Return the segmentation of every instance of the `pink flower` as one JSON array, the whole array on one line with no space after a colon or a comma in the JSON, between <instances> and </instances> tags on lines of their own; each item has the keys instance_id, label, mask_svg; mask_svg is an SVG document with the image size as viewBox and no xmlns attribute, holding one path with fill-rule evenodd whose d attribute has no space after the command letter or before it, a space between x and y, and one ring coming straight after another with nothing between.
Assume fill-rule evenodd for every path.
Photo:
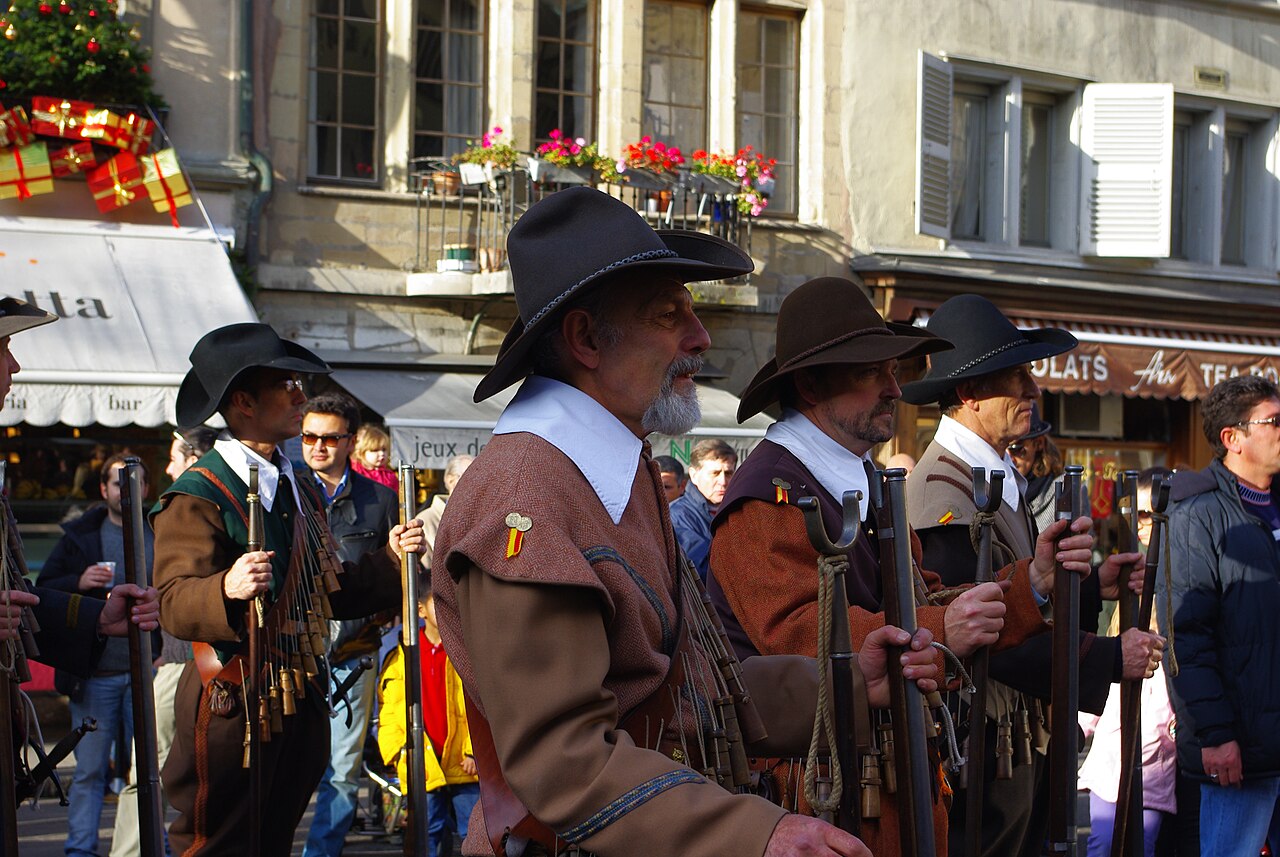
<instances>
[{"instance_id":1,"label":"pink flower","mask_svg":"<svg viewBox=\"0 0 1280 857\"><path fill-rule=\"evenodd\" d=\"M562 135L561 131L557 128L552 130L549 134L549 137L554 140L555 139L559 139Z\"/></svg>"},{"instance_id":2,"label":"pink flower","mask_svg":"<svg viewBox=\"0 0 1280 857\"><path fill-rule=\"evenodd\" d=\"M648 135L646 135L641 138L640 142L643 144L649 144L651 141L651 137Z\"/></svg>"},{"instance_id":3,"label":"pink flower","mask_svg":"<svg viewBox=\"0 0 1280 857\"><path fill-rule=\"evenodd\" d=\"M582 137L577 137L574 142L575 142L577 146L582 147L586 145L586 140Z\"/></svg>"},{"instance_id":4,"label":"pink flower","mask_svg":"<svg viewBox=\"0 0 1280 857\"><path fill-rule=\"evenodd\" d=\"M759 205L753 205L751 208L751 216L759 216L763 210L763 206Z\"/></svg>"},{"instance_id":5,"label":"pink flower","mask_svg":"<svg viewBox=\"0 0 1280 857\"><path fill-rule=\"evenodd\" d=\"M491 132L495 135L500 135L504 133L502 128L499 126L494 126Z\"/></svg>"},{"instance_id":6,"label":"pink flower","mask_svg":"<svg viewBox=\"0 0 1280 857\"><path fill-rule=\"evenodd\" d=\"M619 160L614 163L617 173L624 173L627 168L626 162Z\"/></svg>"},{"instance_id":7,"label":"pink flower","mask_svg":"<svg viewBox=\"0 0 1280 857\"><path fill-rule=\"evenodd\" d=\"M568 147L571 154L575 155L579 154L581 150L581 146L576 143Z\"/></svg>"},{"instance_id":8,"label":"pink flower","mask_svg":"<svg viewBox=\"0 0 1280 857\"><path fill-rule=\"evenodd\" d=\"M735 168L735 172L738 177L747 177L747 168L741 164Z\"/></svg>"},{"instance_id":9,"label":"pink flower","mask_svg":"<svg viewBox=\"0 0 1280 857\"><path fill-rule=\"evenodd\" d=\"M744 196L746 201L753 206L757 204L758 200L755 194L749 193Z\"/></svg>"}]
</instances>

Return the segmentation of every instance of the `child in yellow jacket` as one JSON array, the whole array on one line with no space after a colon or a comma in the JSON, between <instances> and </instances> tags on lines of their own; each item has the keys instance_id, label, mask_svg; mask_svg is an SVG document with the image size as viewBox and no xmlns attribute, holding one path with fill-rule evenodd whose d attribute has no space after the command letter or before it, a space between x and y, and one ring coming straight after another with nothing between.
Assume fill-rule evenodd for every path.
<instances>
[{"instance_id":1,"label":"child in yellow jacket","mask_svg":"<svg viewBox=\"0 0 1280 857\"><path fill-rule=\"evenodd\" d=\"M429 588L420 591L418 612L423 624L419 632L419 649L421 662L428 825L428 857L449 857L454 833L465 839L471 812L479 798L478 778L468 727L462 684L443 647L436 619L434 600ZM379 682L380 712L378 742L381 755L386 764L396 763L401 784L407 784L405 680L403 650L398 645L387 657Z\"/></svg>"}]
</instances>

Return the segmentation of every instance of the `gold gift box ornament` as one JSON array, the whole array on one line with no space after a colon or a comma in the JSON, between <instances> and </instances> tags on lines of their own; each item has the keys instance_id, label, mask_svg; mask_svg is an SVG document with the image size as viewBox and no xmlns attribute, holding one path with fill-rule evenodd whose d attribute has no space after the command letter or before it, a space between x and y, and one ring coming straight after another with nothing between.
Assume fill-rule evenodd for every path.
<instances>
[{"instance_id":1,"label":"gold gift box ornament","mask_svg":"<svg viewBox=\"0 0 1280 857\"><path fill-rule=\"evenodd\" d=\"M191 193L181 169L175 149L169 148L158 152L145 155L141 158L144 185L157 212L168 212L175 228L180 225L176 213L177 209L193 202Z\"/></svg>"},{"instance_id":2,"label":"gold gift box ornament","mask_svg":"<svg viewBox=\"0 0 1280 857\"><path fill-rule=\"evenodd\" d=\"M43 141L24 146L0 151L0 199L16 198L22 201L34 195L53 193L52 170L46 145Z\"/></svg>"}]
</instances>

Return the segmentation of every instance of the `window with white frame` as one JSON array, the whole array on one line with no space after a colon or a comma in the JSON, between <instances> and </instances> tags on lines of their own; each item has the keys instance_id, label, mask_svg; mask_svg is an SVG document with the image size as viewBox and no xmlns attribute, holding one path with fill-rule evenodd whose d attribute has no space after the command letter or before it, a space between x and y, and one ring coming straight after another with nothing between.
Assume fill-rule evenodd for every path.
<instances>
[{"instance_id":1,"label":"window with white frame","mask_svg":"<svg viewBox=\"0 0 1280 857\"><path fill-rule=\"evenodd\" d=\"M776 160L775 187L767 211L776 214L792 214L796 212L799 84L799 18L792 13L743 9L738 16L737 106L739 147L748 145Z\"/></svg>"},{"instance_id":2,"label":"window with white frame","mask_svg":"<svg viewBox=\"0 0 1280 857\"><path fill-rule=\"evenodd\" d=\"M642 81L641 133L676 146L687 153L706 146L707 134L708 5L698 0L646 0L644 15L644 65Z\"/></svg>"},{"instance_id":3,"label":"window with white frame","mask_svg":"<svg viewBox=\"0 0 1280 857\"><path fill-rule=\"evenodd\" d=\"M469 140L478 140L484 131L485 97L485 1L481 0L417 0L416 21L413 158L446 158L465 150Z\"/></svg>"},{"instance_id":4,"label":"window with white frame","mask_svg":"<svg viewBox=\"0 0 1280 857\"><path fill-rule=\"evenodd\" d=\"M1277 184L1268 166L1268 151L1278 144L1279 115L1274 109L1175 94L1169 84L1092 84L1087 87L1082 122L1082 138L1088 184L1082 188L1082 252L1091 255L1181 259L1205 265L1237 266L1273 270L1276 263Z\"/></svg>"},{"instance_id":5,"label":"window with white frame","mask_svg":"<svg viewBox=\"0 0 1280 857\"><path fill-rule=\"evenodd\" d=\"M1034 248L1074 249L1077 196L1074 190L1079 168L1071 138L1071 122L1078 103L1078 84L1065 79L982 66L963 67L921 52L917 136L917 232L956 241L979 242Z\"/></svg>"},{"instance_id":6,"label":"window with white frame","mask_svg":"<svg viewBox=\"0 0 1280 857\"><path fill-rule=\"evenodd\" d=\"M313 180L373 184L380 180L380 142L379 109L381 82L382 0L315 0L312 13L309 67L308 135L308 175Z\"/></svg>"}]
</instances>

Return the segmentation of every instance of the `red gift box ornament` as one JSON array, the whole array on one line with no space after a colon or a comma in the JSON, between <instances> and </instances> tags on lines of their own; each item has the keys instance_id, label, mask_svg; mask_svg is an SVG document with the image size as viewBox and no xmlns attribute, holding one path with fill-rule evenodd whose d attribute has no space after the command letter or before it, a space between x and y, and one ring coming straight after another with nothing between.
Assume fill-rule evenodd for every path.
<instances>
[{"instance_id":1,"label":"red gift box ornament","mask_svg":"<svg viewBox=\"0 0 1280 857\"><path fill-rule=\"evenodd\" d=\"M155 128L155 122L132 112L123 117L112 116L104 141L136 155L145 152L149 147Z\"/></svg>"},{"instance_id":2,"label":"red gift box ornament","mask_svg":"<svg viewBox=\"0 0 1280 857\"><path fill-rule=\"evenodd\" d=\"M88 142L80 142L67 145L50 153L50 158L54 178L65 178L75 174L84 173L97 166L96 158L93 151L92 145Z\"/></svg>"},{"instance_id":3,"label":"red gift box ornament","mask_svg":"<svg viewBox=\"0 0 1280 857\"><path fill-rule=\"evenodd\" d=\"M122 152L88 175L88 184L100 211L104 213L129 205L139 197L142 186L141 170L133 154Z\"/></svg>"},{"instance_id":4,"label":"red gift box ornament","mask_svg":"<svg viewBox=\"0 0 1280 857\"><path fill-rule=\"evenodd\" d=\"M21 106L17 106L0 112L0 146L25 146L33 141L33 133L26 112Z\"/></svg>"},{"instance_id":5,"label":"red gift box ornament","mask_svg":"<svg viewBox=\"0 0 1280 857\"><path fill-rule=\"evenodd\" d=\"M94 105L88 102L42 96L35 96L32 100L32 130L37 134L48 136L76 139L81 138L87 114L94 110Z\"/></svg>"}]
</instances>

